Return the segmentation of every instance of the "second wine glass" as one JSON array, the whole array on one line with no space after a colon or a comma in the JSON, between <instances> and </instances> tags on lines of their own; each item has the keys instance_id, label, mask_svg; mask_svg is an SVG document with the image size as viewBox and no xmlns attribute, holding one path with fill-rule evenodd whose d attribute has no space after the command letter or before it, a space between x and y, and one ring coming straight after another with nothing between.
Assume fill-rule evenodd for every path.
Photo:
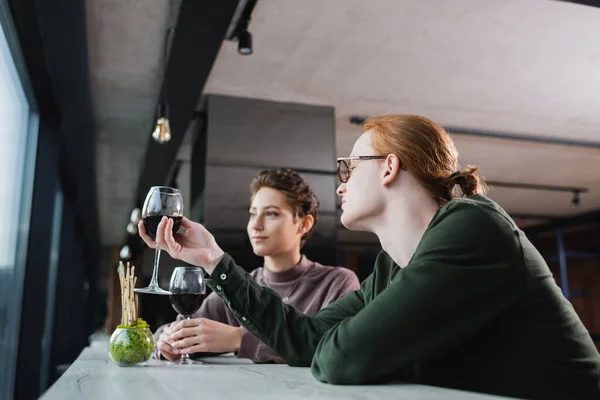
<instances>
[{"instance_id":1,"label":"second wine glass","mask_svg":"<svg viewBox=\"0 0 600 400\"><path fill-rule=\"evenodd\" d=\"M175 311L186 319L191 319L191 316L200 308L206 292L202 269L198 267L184 266L186 267L176 267L172 273L169 290L171 291L170 302ZM172 362L174 364L201 364L201 362L192 360L187 353L183 353L178 361Z\"/></svg>"},{"instance_id":2,"label":"second wine glass","mask_svg":"<svg viewBox=\"0 0 600 400\"><path fill-rule=\"evenodd\" d=\"M180 227L183 214L183 201L182 196L179 190L174 188L162 186L155 186L150 189L146 197L142 210L142 218L147 234L154 240L156 240L157 228L163 216L166 216L174 220L173 233L175 235ZM161 289L158 283L158 274L159 262L161 250L156 249L152 278L148 287L142 288L136 288L135 291L141 293L169 295L171 292Z\"/></svg>"}]
</instances>

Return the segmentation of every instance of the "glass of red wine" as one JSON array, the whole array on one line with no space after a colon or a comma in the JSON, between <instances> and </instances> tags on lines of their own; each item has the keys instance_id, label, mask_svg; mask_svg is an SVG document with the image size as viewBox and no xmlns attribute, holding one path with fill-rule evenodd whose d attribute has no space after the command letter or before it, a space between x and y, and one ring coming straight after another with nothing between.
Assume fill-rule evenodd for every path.
<instances>
[{"instance_id":1,"label":"glass of red wine","mask_svg":"<svg viewBox=\"0 0 600 400\"><path fill-rule=\"evenodd\" d=\"M190 319L193 314L198 311L205 296L205 284L202 269L198 267L186 266L175 268L172 274L169 289L171 293L170 298L171 305L175 311L186 319ZM173 364L202 364L198 361L192 360L187 353L183 353L178 361L173 362Z\"/></svg>"},{"instance_id":2,"label":"glass of red wine","mask_svg":"<svg viewBox=\"0 0 600 400\"><path fill-rule=\"evenodd\" d=\"M183 200L180 191L174 188L162 186L155 186L150 189L146 197L142 210L142 219L147 233L154 241L156 238L157 228L163 216L166 216L174 220L172 232L175 236L180 227L183 214ZM156 248L153 272L149 286L142 288L136 288L135 291L141 293L170 295L170 292L160 288L158 282L158 272L160 255L161 251Z\"/></svg>"}]
</instances>

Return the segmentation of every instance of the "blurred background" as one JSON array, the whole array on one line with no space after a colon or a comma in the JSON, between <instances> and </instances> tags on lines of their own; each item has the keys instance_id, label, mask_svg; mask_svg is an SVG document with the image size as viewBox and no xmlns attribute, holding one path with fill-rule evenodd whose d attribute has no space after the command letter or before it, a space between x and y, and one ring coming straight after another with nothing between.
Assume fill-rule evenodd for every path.
<instances>
[{"instance_id":1,"label":"blurred background","mask_svg":"<svg viewBox=\"0 0 600 400\"><path fill-rule=\"evenodd\" d=\"M355 271L361 280L369 275L380 246L374 235L346 230L340 223L335 157L348 156L366 117L388 113L417 113L443 124L456 141L462 165L477 164L493 190L488 195L507 210L548 261L557 282L596 341L600 345L600 69L600 5L599 1L493 0L308 0L297 2L266 0L0 0L0 182L0 353L0 399L37 399L66 369L95 335L110 334L121 320L116 269L120 260L136 265L141 287L150 281L154 253L139 241L136 224L148 188L161 184L181 189L185 215L206 225L222 247L249 271L261 265L261 259L253 255L246 233L250 178L264 168L289 167L299 171L315 188L321 204L317 231L305 248L305 254L323 264L342 265ZM139 314L155 328L176 316L165 296L142 295ZM163 253L159 275L161 286L166 288L175 262ZM169 129L156 127L161 116L169 120Z\"/></svg>"}]
</instances>

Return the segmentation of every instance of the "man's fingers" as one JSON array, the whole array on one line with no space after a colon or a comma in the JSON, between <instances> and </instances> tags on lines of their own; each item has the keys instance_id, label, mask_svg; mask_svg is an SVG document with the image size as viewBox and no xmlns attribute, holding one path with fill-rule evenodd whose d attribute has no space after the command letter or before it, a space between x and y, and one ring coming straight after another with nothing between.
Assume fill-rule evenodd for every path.
<instances>
[{"instance_id":1,"label":"man's fingers","mask_svg":"<svg viewBox=\"0 0 600 400\"><path fill-rule=\"evenodd\" d=\"M172 232L173 221L170 217L165 224L165 226L163 230L163 238L168 250L170 254L176 254L175 249L175 241L173 237Z\"/></svg>"},{"instance_id":2,"label":"man's fingers","mask_svg":"<svg viewBox=\"0 0 600 400\"><path fill-rule=\"evenodd\" d=\"M139 235L148 247L155 248L156 244L154 240L148 235L144 224L141 220L138 224L138 229Z\"/></svg>"},{"instance_id":3,"label":"man's fingers","mask_svg":"<svg viewBox=\"0 0 600 400\"><path fill-rule=\"evenodd\" d=\"M186 231L192 229L192 228L194 224L192 221L185 217L182 217L181 225L180 226L186 230Z\"/></svg>"},{"instance_id":4,"label":"man's fingers","mask_svg":"<svg viewBox=\"0 0 600 400\"><path fill-rule=\"evenodd\" d=\"M163 216L157 228L156 241L157 242L159 247L166 248L166 244L164 240L164 231L165 225L168 219L166 216Z\"/></svg>"}]
</instances>

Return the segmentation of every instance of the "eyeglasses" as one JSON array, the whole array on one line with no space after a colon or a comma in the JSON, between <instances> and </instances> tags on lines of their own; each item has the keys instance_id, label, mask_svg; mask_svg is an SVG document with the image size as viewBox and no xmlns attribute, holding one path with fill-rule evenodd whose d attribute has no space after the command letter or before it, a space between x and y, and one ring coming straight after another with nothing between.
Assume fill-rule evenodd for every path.
<instances>
[{"instance_id":1,"label":"eyeglasses","mask_svg":"<svg viewBox=\"0 0 600 400\"><path fill-rule=\"evenodd\" d=\"M337 158L337 165L338 163L337 172L339 180L343 183L347 183L351 175L351 173L354 168L349 166L349 161L356 160L363 160L386 159L388 156L380 156L375 155L371 156L357 156L343 157ZM406 170L406 166L400 165L401 169Z\"/></svg>"}]
</instances>

